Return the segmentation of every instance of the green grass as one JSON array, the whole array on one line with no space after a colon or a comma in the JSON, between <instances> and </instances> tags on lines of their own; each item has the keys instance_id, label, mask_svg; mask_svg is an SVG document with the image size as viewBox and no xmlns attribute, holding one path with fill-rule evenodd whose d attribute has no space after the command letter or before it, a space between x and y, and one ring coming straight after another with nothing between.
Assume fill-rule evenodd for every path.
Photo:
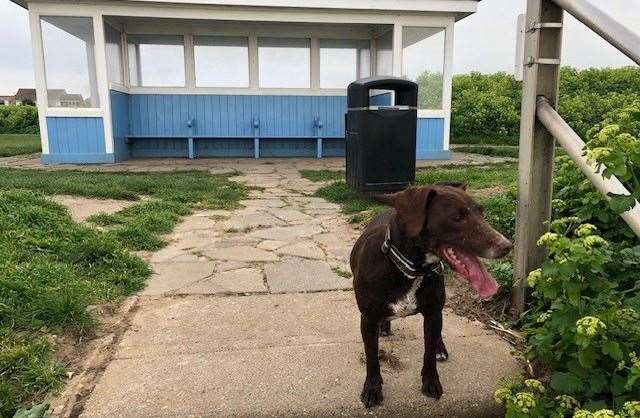
<instances>
[{"instance_id":1,"label":"green grass","mask_svg":"<svg viewBox=\"0 0 640 418\"><path fill-rule=\"evenodd\" d=\"M228 180L229 174L213 175L203 171L197 171L142 173L109 173L74 171L52 171L0 169L0 190L26 189L47 194L65 194L95 198L108 198L124 200L139 200L142 196L152 199L132 206L112 215L100 214L92 216L89 221L109 229L108 233L132 250L156 250L167 244L160 235L170 232L181 217L187 214L195 207L222 209L231 209L247 194L244 187Z\"/></svg>"},{"instance_id":2,"label":"green grass","mask_svg":"<svg viewBox=\"0 0 640 418\"><path fill-rule=\"evenodd\" d=\"M512 145L517 146L519 142L519 135L495 135L491 136L485 135L465 135L467 136L457 137L453 136L451 140L451 144L466 144L489 145Z\"/></svg>"},{"instance_id":3,"label":"green grass","mask_svg":"<svg viewBox=\"0 0 640 418\"><path fill-rule=\"evenodd\" d=\"M40 135L0 134L0 157L5 157L23 154L28 154L40 152L41 150Z\"/></svg>"},{"instance_id":4,"label":"green grass","mask_svg":"<svg viewBox=\"0 0 640 418\"><path fill-rule=\"evenodd\" d=\"M345 179L345 171L320 170L300 170L300 173L303 178L316 182L321 182L341 180Z\"/></svg>"},{"instance_id":5,"label":"green grass","mask_svg":"<svg viewBox=\"0 0 640 418\"><path fill-rule=\"evenodd\" d=\"M443 182L461 182L466 183L470 192L495 186L502 186L507 189L514 189L517 179L517 168L515 164L506 163L482 166L462 167L434 167L422 169L416 172L416 185L425 185ZM344 181L336 181L319 189L315 195L340 205L343 213L349 215L352 222L360 222L365 221L384 211L385 207L367 196L350 189ZM513 228L515 205L515 192L511 191L507 193L501 193L494 196L484 196L480 199L487 208L487 217L502 232L511 236ZM315 173L307 172L307 178L325 178L328 174L320 171Z\"/></svg>"},{"instance_id":6,"label":"green grass","mask_svg":"<svg viewBox=\"0 0 640 418\"><path fill-rule=\"evenodd\" d=\"M518 158L519 150L517 146L496 146L474 145L468 146L456 146L452 151L458 152L478 154L490 156Z\"/></svg>"},{"instance_id":7,"label":"green grass","mask_svg":"<svg viewBox=\"0 0 640 418\"><path fill-rule=\"evenodd\" d=\"M165 245L162 235L170 232L181 218L196 208L233 208L246 194L245 188L228 180L228 175L213 175L202 171L159 173L97 173L73 171L49 171L0 169L0 260L0 417L11 417L17 408L41 401L46 394L60 386L65 374L65 366L55 359L53 346L47 342L47 335L53 334L77 337L90 335L99 320L86 310L89 305L114 302L142 288L150 273L149 267L140 259L130 253L128 249L155 250ZM77 196L136 200L140 201L114 214L98 214L89 219L96 224L107 227L104 231L74 222L65 208L45 197L54 194L68 194Z\"/></svg>"},{"instance_id":8,"label":"green grass","mask_svg":"<svg viewBox=\"0 0 640 418\"><path fill-rule=\"evenodd\" d=\"M0 416L10 416L21 405L37 401L47 392L57 387L63 379L64 367L51 356L53 348L44 337L49 333L78 336L87 335L97 321L86 309L91 304L115 301L142 288L144 282L150 274L149 268L143 261L129 253L122 243L109 234L73 222L65 208L45 198L42 194L24 190L0 191L0 322Z\"/></svg>"}]
</instances>

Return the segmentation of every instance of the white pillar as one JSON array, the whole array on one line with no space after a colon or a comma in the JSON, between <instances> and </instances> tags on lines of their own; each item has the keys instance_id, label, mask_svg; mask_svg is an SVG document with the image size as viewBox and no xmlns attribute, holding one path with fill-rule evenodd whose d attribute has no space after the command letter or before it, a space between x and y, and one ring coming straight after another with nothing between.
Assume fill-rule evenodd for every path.
<instances>
[{"instance_id":1,"label":"white pillar","mask_svg":"<svg viewBox=\"0 0 640 418\"><path fill-rule=\"evenodd\" d=\"M400 23L395 23L393 30L393 49L392 53L393 57L393 76L398 77L402 77L402 37L403 27Z\"/></svg>"},{"instance_id":2,"label":"white pillar","mask_svg":"<svg viewBox=\"0 0 640 418\"><path fill-rule=\"evenodd\" d=\"M248 39L249 66L249 87L252 89L258 89L259 85L259 79L258 56L258 42L256 34L251 34Z\"/></svg>"},{"instance_id":3,"label":"white pillar","mask_svg":"<svg viewBox=\"0 0 640 418\"><path fill-rule=\"evenodd\" d=\"M195 67L195 63L194 42L192 34L185 34L184 37L184 50L185 72L185 80L187 88L195 88L196 84Z\"/></svg>"},{"instance_id":4,"label":"white pillar","mask_svg":"<svg viewBox=\"0 0 640 418\"><path fill-rule=\"evenodd\" d=\"M100 101L100 107L102 110L104 131L105 143L105 152L111 155L114 151L114 143L112 131L112 124L110 102L110 95L106 61L106 52L104 30L103 17L101 13L95 13L93 17L95 61L93 61L95 66L95 74Z\"/></svg>"},{"instance_id":5,"label":"white pillar","mask_svg":"<svg viewBox=\"0 0 640 418\"><path fill-rule=\"evenodd\" d=\"M443 150L450 150L450 135L451 113L452 83L453 74L452 73L453 65L454 31L454 23L453 21L445 28L443 80L442 108L444 112L444 129Z\"/></svg>"},{"instance_id":6,"label":"white pillar","mask_svg":"<svg viewBox=\"0 0 640 418\"><path fill-rule=\"evenodd\" d=\"M39 14L30 8L29 17L34 68L37 105L39 121L41 142L42 154L49 154L48 131L47 132L46 111L48 104L47 91L45 73L44 59L42 41L42 37Z\"/></svg>"}]
</instances>

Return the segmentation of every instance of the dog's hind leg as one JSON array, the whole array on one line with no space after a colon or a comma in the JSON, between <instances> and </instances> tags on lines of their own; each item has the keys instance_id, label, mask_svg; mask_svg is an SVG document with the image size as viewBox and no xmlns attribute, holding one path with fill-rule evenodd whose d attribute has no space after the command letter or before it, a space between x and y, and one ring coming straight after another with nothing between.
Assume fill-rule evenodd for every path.
<instances>
[{"instance_id":1,"label":"dog's hind leg","mask_svg":"<svg viewBox=\"0 0 640 418\"><path fill-rule=\"evenodd\" d=\"M379 321L366 315L361 314L361 332L364 345L366 361L366 377L361 394L361 401L367 409L381 404L383 399L382 386L383 380L380 371L380 367L378 355L379 349Z\"/></svg>"},{"instance_id":2,"label":"dog's hind leg","mask_svg":"<svg viewBox=\"0 0 640 418\"><path fill-rule=\"evenodd\" d=\"M388 336L392 335L391 326L391 321L386 320L382 320L384 321L381 321L379 326L380 330L380 336Z\"/></svg>"},{"instance_id":3,"label":"dog's hind leg","mask_svg":"<svg viewBox=\"0 0 640 418\"><path fill-rule=\"evenodd\" d=\"M436 360L441 362L447 360L449 356L448 352L443 340L442 335L441 335L439 339L438 344L436 350Z\"/></svg>"}]
</instances>

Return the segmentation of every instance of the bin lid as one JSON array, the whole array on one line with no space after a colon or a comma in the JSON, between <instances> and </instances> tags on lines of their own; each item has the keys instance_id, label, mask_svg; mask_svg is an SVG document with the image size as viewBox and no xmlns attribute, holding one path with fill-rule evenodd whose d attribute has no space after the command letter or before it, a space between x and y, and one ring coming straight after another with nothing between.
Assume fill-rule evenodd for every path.
<instances>
[{"instance_id":1,"label":"bin lid","mask_svg":"<svg viewBox=\"0 0 640 418\"><path fill-rule=\"evenodd\" d=\"M347 104L349 108L358 108L369 107L370 94L370 90L390 90L395 92L395 105L400 106L408 106L413 107L417 106L418 96L418 85L414 82L403 78L383 76L376 76L359 79L349 84L347 92L348 100Z\"/></svg>"}]
</instances>

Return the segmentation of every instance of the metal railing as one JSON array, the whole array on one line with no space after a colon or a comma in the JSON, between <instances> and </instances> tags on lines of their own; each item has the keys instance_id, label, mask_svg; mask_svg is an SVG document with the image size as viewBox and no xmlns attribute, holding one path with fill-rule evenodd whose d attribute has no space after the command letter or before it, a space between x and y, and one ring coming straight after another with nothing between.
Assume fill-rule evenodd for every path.
<instances>
[{"instance_id":1,"label":"metal railing","mask_svg":"<svg viewBox=\"0 0 640 418\"><path fill-rule=\"evenodd\" d=\"M551 211L554 144L558 142L592 183L607 199L611 195L629 195L629 192L615 176L606 179L602 177L603 166L599 169L587 160L584 152L585 144L555 110L558 93L563 22L563 10L569 13L635 62L640 65L640 37L586 0L527 0L527 10L524 47L525 51L520 136L519 177L518 183L519 191L516 227L516 246L514 254L514 288L512 294L512 309L515 316L524 312L526 297L526 278L529 272L539 267L546 258L546 251L536 245L538 237L548 230ZM635 207L620 215L636 235L640 238L640 205L636 200Z\"/></svg>"}]
</instances>

